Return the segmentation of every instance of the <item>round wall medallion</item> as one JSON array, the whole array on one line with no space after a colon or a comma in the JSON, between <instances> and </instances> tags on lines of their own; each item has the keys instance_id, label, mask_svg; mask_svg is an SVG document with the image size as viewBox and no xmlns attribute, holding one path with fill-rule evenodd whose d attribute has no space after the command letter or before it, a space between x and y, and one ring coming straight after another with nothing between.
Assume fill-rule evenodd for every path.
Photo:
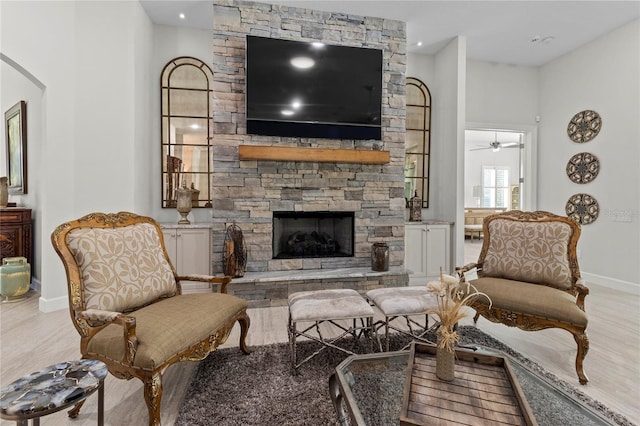
<instances>
[{"instance_id":1,"label":"round wall medallion","mask_svg":"<svg viewBox=\"0 0 640 426\"><path fill-rule=\"evenodd\" d=\"M597 136L601 128L602 124L601 118L597 112L590 110L585 110L576 114L571 120L567 128L567 132L572 141L579 143L588 142Z\"/></svg>"},{"instance_id":2,"label":"round wall medallion","mask_svg":"<svg viewBox=\"0 0 640 426\"><path fill-rule=\"evenodd\" d=\"M588 224L594 222L597 218L599 214L599 204L592 196L582 193L571 196L567 202L565 209L567 216L581 224Z\"/></svg>"},{"instance_id":3,"label":"round wall medallion","mask_svg":"<svg viewBox=\"0 0 640 426\"><path fill-rule=\"evenodd\" d=\"M574 155L567 164L566 171L568 176L574 183L583 184L590 182L596 178L600 168L600 164L598 159L595 155L585 152Z\"/></svg>"}]
</instances>

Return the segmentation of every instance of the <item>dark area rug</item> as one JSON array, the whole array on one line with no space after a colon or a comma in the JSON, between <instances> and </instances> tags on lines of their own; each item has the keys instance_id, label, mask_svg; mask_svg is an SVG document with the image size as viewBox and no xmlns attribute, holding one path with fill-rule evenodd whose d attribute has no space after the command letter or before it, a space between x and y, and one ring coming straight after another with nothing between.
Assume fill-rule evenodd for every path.
<instances>
[{"instance_id":1,"label":"dark area rug","mask_svg":"<svg viewBox=\"0 0 640 426\"><path fill-rule=\"evenodd\" d=\"M226 426L258 426L267 425L290 426L324 426L337 424L337 418L328 392L328 381L335 368L347 355L335 350L324 350L318 356L302 366L297 376L291 375L288 343L253 347L251 355L245 355L237 348L218 350L200 363L184 398L175 424L179 426L211 425ZM506 345L470 325L459 329L460 345L476 345L496 349L513 357L596 411L616 425L633 426L631 422L551 373ZM318 343L306 341L298 344L299 361L319 348ZM365 353L367 348L347 338L341 345L357 353ZM408 341L407 336L392 336L391 350L400 350ZM558 413L554 413L554 420L537 419L540 425L556 426ZM577 424L568 417L562 424L566 426ZM548 404L542 397L537 403ZM435 339L435 335L425 337Z\"/></svg>"}]
</instances>

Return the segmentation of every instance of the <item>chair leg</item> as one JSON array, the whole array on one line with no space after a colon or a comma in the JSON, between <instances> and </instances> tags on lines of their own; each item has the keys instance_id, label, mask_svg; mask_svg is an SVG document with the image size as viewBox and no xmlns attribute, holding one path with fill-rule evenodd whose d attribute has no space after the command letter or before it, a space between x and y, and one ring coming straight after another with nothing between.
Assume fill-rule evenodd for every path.
<instances>
[{"instance_id":1,"label":"chair leg","mask_svg":"<svg viewBox=\"0 0 640 426\"><path fill-rule=\"evenodd\" d=\"M152 375L143 378L144 388L144 395L148 410L149 420L149 426L160 426L161 422L160 417L161 400L163 391L162 388L162 374L158 372Z\"/></svg>"},{"instance_id":2,"label":"chair leg","mask_svg":"<svg viewBox=\"0 0 640 426\"><path fill-rule=\"evenodd\" d=\"M246 343L246 339L250 325L250 320L249 316L245 314L242 318L238 319L238 322L241 328L241 333L239 345L241 350L246 354L251 353Z\"/></svg>"},{"instance_id":3,"label":"chair leg","mask_svg":"<svg viewBox=\"0 0 640 426\"><path fill-rule=\"evenodd\" d=\"M583 361L588 351L589 347L589 341L586 333L582 332L580 333L573 333L574 339L577 344L577 348L576 361L575 363L577 375L578 375L580 384L584 385L589 381L586 375L583 370Z\"/></svg>"},{"instance_id":4,"label":"chair leg","mask_svg":"<svg viewBox=\"0 0 640 426\"><path fill-rule=\"evenodd\" d=\"M70 410L69 409L68 414L69 418L75 419L79 414L79 412L86 400L84 399L77 404Z\"/></svg>"}]
</instances>

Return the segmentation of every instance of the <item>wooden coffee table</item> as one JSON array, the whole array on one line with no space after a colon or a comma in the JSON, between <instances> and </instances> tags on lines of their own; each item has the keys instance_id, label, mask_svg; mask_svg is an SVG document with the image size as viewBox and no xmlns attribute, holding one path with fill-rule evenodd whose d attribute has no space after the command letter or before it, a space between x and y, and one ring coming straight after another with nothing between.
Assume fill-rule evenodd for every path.
<instances>
[{"instance_id":1,"label":"wooden coffee table","mask_svg":"<svg viewBox=\"0 0 640 426\"><path fill-rule=\"evenodd\" d=\"M329 382L329 390L341 425L374 426L400 425L405 383L410 357L410 351L391 352L350 356L337 366ZM477 353L492 356L499 356L508 358L512 369L520 384L532 413L539 424L551 424L555 425L570 424L615 425L613 423L580 401L528 368L517 360L504 354L482 348L478 348Z\"/></svg>"}]
</instances>

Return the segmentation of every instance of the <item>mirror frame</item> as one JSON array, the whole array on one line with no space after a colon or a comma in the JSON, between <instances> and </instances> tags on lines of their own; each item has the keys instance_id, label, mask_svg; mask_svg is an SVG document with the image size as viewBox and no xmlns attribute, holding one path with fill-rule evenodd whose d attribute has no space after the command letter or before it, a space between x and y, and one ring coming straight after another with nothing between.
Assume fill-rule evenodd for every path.
<instances>
[{"instance_id":1,"label":"mirror frame","mask_svg":"<svg viewBox=\"0 0 640 426\"><path fill-rule=\"evenodd\" d=\"M177 208L177 196L171 195L181 184L189 186L195 190L192 196L192 208L212 208L212 161L213 117L212 102L213 90L212 86L213 74L211 68L202 61L196 58L187 56L181 56L170 60L163 68L160 79L161 101L160 133L161 145L161 200L162 208ZM173 119L207 120L206 144L177 143L171 140L171 127ZM202 114L184 115L173 114L171 106L171 89L176 90L194 92L206 92L206 111L202 111ZM204 149L206 156L206 169L193 169L185 173L183 159L173 155L176 150L189 147L193 148ZM204 89L174 85L171 80L174 72L186 66L193 67L201 73L204 80L202 81ZM203 182L203 175L206 176L206 187L194 188L194 181ZM186 181L189 176L190 182Z\"/></svg>"},{"instance_id":2,"label":"mirror frame","mask_svg":"<svg viewBox=\"0 0 640 426\"><path fill-rule=\"evenodd\" d=\"M412 77L406 77L407 93L410 86L414 87L422 93L424 101L420 104L414 104L406 103L406 107L410 107L414 110L421 108L418 113L420 116L418 117L422 124L421 128L412 128L408 127L410 112L409 108L406 109L406 113L405 128L406 132L419 132L422 146L420 147L419 152L405 152L405 197L408 208L409 202L418 186L416 181L421 180L422 184L418 195L422 200L422 208L429 208L430 158L431 124L431 110L432 100L430 92L428 88L423 82L416 78ZM407 176L407 166L409 158L414 155L422 155L422 169L416 170L413 176ZM407 138L405 133L405 148Z\"/></svg>"}]
</instances>

